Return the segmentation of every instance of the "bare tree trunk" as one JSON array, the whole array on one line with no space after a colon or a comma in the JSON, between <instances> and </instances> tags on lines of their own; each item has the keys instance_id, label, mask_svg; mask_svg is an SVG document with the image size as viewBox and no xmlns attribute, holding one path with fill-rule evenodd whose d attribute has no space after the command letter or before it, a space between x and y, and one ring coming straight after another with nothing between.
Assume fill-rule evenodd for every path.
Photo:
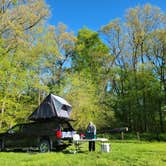
<instances>
[{"instance_id":1,"label":"bare tree trunk","mask_svg":"<svg viewBox=\"0 0 166 166\"><path fill-rule=\"evenodd\" d=\"M5 102L6 98L6 97L5 95L4 100L2 104L1 113L0 126L0 130L2 127L2 125L4 113L5 109L6 101Z\"/></svg>"},{"instance_id":2,"label":"bare tree trunk","mask_svg":"<svg viewBox=\"0 0 166 166\"><path fill-rule=\"evenodd\" d=\"M138 132L136 132L137 138L137 140L141 141L140 140L140 133Z\"/></svg>"},{"instance_id":3,"label":"bare tree trunk","mask_svg":"<svg viewBox=\"0 0 166 166\"><path fill-rule=\"evenodd\" d=\"M144 81L143 83L143 97L142 95L143 99L143 118L144 116L143 120L144 118L143 127L145 132L148 132L147 123L148 125L147 117L146 102L145 87ZM140 46L141 52L141 61L143 65L142 70L143 74L144 72L144 42L142 41Z\"/></svg>"},{"instance_id":4,"label":"bare tree trunk","mask_svg":"<svg viewBox=\"0 0 166 166\"><path fill-rule=\"evenodd\" d=\"M159 97L159 108L158 109L159 113L160 125L160 129L162 133L164 131L163 122L163 117L161 108L162 104L162 97ZM164 68L163 64L164 65L162 60L162 64L160 71L161 75L160 76L160 90L162 93L162 85L165 84L164 79L164 74L163 76L164 72L164 71L163 67Z\"/></svg>"},{"instance_id":5,"label":"bare tree trunk","mask_svg":"<svg viewBox=\"0 0 166 166\"><path fill-rule=\"evenodd\" d=\"M158 109L159 113L160 125L160 129L162 133L164 131L163 124L163 119L161 107L161 101L159 99L159 108Z\"/></svg>"},{"instance_id":6,"label":"bare tree trunk","mask_svg":"<svg viewBox=\"0 0 166 166\"><path fill-rule=\"evenodd\" d=\"M41 92L39 88L38 93L38 105L42 104L41 103Z\"/></svg>"}]
</instances>

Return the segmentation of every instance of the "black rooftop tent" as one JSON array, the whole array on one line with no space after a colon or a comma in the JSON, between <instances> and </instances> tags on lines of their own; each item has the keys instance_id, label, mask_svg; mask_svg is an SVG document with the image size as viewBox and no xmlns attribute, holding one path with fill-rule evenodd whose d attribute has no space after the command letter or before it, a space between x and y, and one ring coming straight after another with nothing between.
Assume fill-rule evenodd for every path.
<instances>
[{"instance_id":1,"label":"black rooftop tent","mask_svg":"<svg viewBox=\"0 0 166 166\"><path fill-rule=\"evenodd\" d=\"M39 106L28 118L29 120L33 120L33 121L49 119L56 118L62 118L69 119L70 114L72 106L64 99L58 96L51 94L49 94Z\"/></svg>"}]
</instances>

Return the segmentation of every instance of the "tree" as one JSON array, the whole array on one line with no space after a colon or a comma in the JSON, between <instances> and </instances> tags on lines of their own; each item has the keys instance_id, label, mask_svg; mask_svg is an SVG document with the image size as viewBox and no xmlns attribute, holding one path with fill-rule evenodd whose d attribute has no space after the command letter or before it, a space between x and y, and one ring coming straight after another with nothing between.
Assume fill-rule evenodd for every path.
<instances>
[{"instance_id":1,"label":"tree","mask_svg":"<svg viewBox=\"0 0 166 166\"><path fill-rule=\"evenodd\" d=\"M27 87L27 81L29 78L29 74L30 72L29 67L32 63L32 58L36 56L30 54L32 44L30 40L32 36L30 34L33 28L39 24L48 14L48 10L46 6L43 1L30 1L32 0L26 1L12 1L5 0L7 1L1 1L0 6L0 59L1 57L0 66L0 104L1 106L0 111L1 115L0 120L0 128L9 127L15 123L20 117L25 120L22 116L26 114L26 112L23 108L23 106L20 102L21 96L26 94ZM19 116L18 115L23 115Z\"/></svg>"},{"instance_id":2,"label":"tree","mask_svg":"<svg viewBox=\"0 0 166 166\"><path fill-rule=\"evenodd\" d=\"M74 48L76 40L76 37L75 37L73 32L72 31L68 31L68 29L66 25L62 23L59 23L54 29L53 40L54 44L54 48L55 46L57 50L56 55L51 54L46 58L47 64L47 68L49 72L49 79L48 86L50 90L53 93L57 93L58 95L60 87L63 85L63 80L65 79L64 74L66 71L67 73L69 69L70 71L70 66L72 55L73 57Z\"/></svg>"},{"instance_id":3,"label":"tree","mask_svg":"<svg viewBox=\"0 0 166 166\"><path fill-rule=\"evenodd\" d=\"M65 89L62 89L61 94L63 97L64 95L66 99L68 99L72 105L72 113L71 118L75 120L76 120L75 125L76 128L80 130L85 130L89 122L92 121L95 123L98 129L99 130L107 125L108 121L108 114L111 118L109 120L113 117L113 113L109 110L109 111L103 108L100 103L100 96L96 96L96 87L92 80L90 80L84 72L76 72L73 74L67 75L66 78Z\"/></svg>"},{"instance_id":4,"label":"tree","mask_svg":"<svg viewBox=\"0 0 166 166\"><path fill-rule=\"evenodd\" d=\"M158 108L160 123L160 127L161 131L164 131L163 116L163 112L162 107L163 109L166 104L166 77L165 79L166 71L166 46L165 48L166 42L166 31L162 29L161 29L153 32L151 40L151 53L152 54L148 55L148 59L149 59L153 66L153 68L157 78L159 79L160 85L160 89L158 93L159 95L157 96L159 96L157 100L158 100Z\"/></svg>"},{"instance_id":5,"label":"tree","mask_svg":"<svg viewBox=\"0 0 166 166\"><path fill-rule=\"evenodd\" d=\"M111 21L110 23L102 27L100 31L106 42L105 42L110 49L110 54L113 58L109 72L110 78L110 90L107 96L110 95L110 100L106 100L108 105L111 99L115 101L111 107L113 107L115 111L116 118L121 124L129 126L132 130L147 131L154 130L153 126L158 126L158 117L160 117L160 127L162 132L163 130L162 115L160 106L156 107L156 105L154 101L157 101L157 105L159 105L161 99L159 91L159 87L158 76L155 75L152 64L154 63L157 69L159 69L153 51L161 50L163 49L153 49L157 46L156 42L162 47L160 42L158 42L158 36L155 32L159 29L164 27L164 15L162 11L158 8L149 5L135 7L128 10L126 16L126 22L123 24L118 20ZM155 33L155 36L151 35ZM155 52L158 54L160 52ZM158 60L161 62L163 60ZM156 100L156 95L158 99ZM159 113L157 116L157 111ZM154 122L152 126L152 121ZM154 41L154 45L152 44Z\"/></svg>"}]
</instances>

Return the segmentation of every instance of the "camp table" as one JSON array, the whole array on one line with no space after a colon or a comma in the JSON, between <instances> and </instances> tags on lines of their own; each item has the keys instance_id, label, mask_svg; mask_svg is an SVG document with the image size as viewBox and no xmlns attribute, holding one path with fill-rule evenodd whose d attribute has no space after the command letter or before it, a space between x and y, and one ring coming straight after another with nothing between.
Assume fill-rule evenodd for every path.
<instances>
[{"instance_id":1,"label":"camp table","mask_svg":"<svg viewBox=\"0 0 166 166\"><path fill-rule=\"evenodd\" d=\"M101 148L103 144L109 141L108 140L107 138L96 138L94 139L73 139L73 142L76 148L76 152L78 152L78 151L80 148L79 149L80 143L92 141L99 142L101 142Z\"/></svg>"}]
</instances>

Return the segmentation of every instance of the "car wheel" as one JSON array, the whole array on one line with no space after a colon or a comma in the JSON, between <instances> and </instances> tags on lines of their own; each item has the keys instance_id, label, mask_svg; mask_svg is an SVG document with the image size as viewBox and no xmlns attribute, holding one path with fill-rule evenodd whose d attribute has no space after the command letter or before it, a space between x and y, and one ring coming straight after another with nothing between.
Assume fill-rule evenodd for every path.
<instances>
[{"instance_id":1,"label":"car wheel","mask_svg":"<svg viewBox=\"0 0 166 166\"><path fill-rule=\"evenodd\" d=\"M42 140L39 145L39 150L41 153L45 153L50 151L50 145L49 141L45 140Z\"/></svg>"}]
</instances>

